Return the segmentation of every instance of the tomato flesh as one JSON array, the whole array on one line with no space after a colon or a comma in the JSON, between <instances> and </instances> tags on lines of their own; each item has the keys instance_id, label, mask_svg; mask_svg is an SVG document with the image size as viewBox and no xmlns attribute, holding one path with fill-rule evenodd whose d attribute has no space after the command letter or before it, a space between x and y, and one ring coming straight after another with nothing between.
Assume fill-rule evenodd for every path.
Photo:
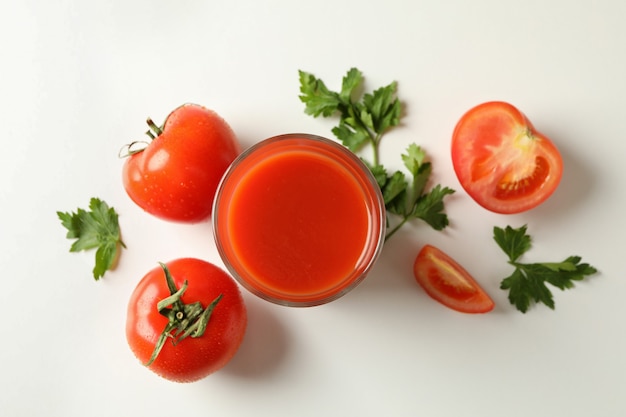
<instances>
[{"instance_id":1,"label":"tomato flesh","mask_svg":"<svg viewBox=\"0 0 626 417\"><path fill-rule=\"evenodd\" d=\"M454 169L461 185L472 199L485 208L496 213L509 214L522 212L537 206L546 200L556 189L562 176L563 164L559 151L549 139L537 131L527 118L516 107L504 102L487 102L472 108L457 123L452 138L451 152Z\"/></svg>"},{"instance_id":2,"label":"tomato flesh","mask_svg":"<svg viewBox=\"0 0 626 417\"><path fill-rule=\"evenodd\" d=\"M533 172L529 175L522 178L509 177L505 176L498 183L494 193L494 197L501 200L506 200L531 196L540 189L541 185L545 183L550 173L550 168L546 159L539 156L535 158Z\"/></svg>"},{"instance_id":3,"label":"tomato flesh","mask_svg":"<svg viewBox=\"0 0 626 417\"><path fill-rule=\"evenodd\" d=\"M493 310L495 304L488 294L484 291L470 274L457 262L439 249L431 245L425 245L416 258L414 265L414 273L416 280L429 296L444 305L456 311L467 313L485 313Z\"/></svg>"}]
</instances>

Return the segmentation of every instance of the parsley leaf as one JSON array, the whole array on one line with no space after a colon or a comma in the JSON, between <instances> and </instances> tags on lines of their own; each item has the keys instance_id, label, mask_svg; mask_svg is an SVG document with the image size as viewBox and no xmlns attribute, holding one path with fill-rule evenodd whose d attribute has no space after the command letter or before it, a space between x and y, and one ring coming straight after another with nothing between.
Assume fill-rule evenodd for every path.
<instances>
[{"instance_id":1,"label":"parsley leaf","mask_svg":"<svg viewBox=\"0 0 626 417\"><path fill-rule=\"evenodd\" d=\"M412 215L413 217L421 219L431 226L434 229L439 231L448 226L449 222L448 218L444 211L444 205L443 200L446 195L452 194L456 191L447 187L443 187L438 184L428 193L420 196L416 201Z\"/></svg>"},{"instance_id":2,"label":"parsley leaf","mask_svg":"<svg viewBox=\"0 0 626 417\"><path fill-rule=\"evenodd\" d=\"M355 68L351 68L343 78L340 93L330 91L322 80L307 72L299 71L300 87L300 99L305 105L305 113L316 117L320 116L329 117L339 113L340 117L339 125L332 129L333 134L347 147L355 152L361 149L364 145L369 143L373 150L373 166L379 165L379 149L382 136L391 128L399 124L402 111L401 103L396 96L397 83L393 82L370 93L363 94L361 100L354 100L363 82L362 72Z\"/></svg>"},{"instance_id":3,"label":"parsley leaf","mask_svg":"<svg viewBox=\"0 0 626 417\"><path fill-rule=\"evenodd\" d=\"M389 203L385 198L386 207L388 211L401 217L400 222L388 232L386 238L391 236L413 217L424 221L436 230L442 230L450 223L444 211L443 197L455 193L452 189L438 185L434 186L429 192L424 192L433 168L430 163L425 161L425 152L418 145L412 144L407 147L406 153L401 155L405 166L413 177L411 183L407 182L404 175L400 171L396 171L390 182L383 187L383 195L385 196L388 187L393 185L394 197Z\"/></svg>"},{"instance_id":4,"label":"parsley leaf","mask_svg":"<svg viewBox=\"0 0 626 417\"><path fill-rule=\"evenodd\" d=\"M370 93L359 94L363 79L362 73L357 68L351 68L343 78L340 92L334 92L328 89L323 81L304 71L299 71L300 85L300 99L305 105L305 113L316 117L320 116L327 117L339 114L339 123L331 132L351 151L356 152L369 144L372 148L372 162L364 161L373 174L382 192L387 212L387 223L390 223L389 214L397 215L401 218L386 236L386 240L411 219L421 219L436 230L441 230L447 226L449 222L444 210L444 196L454 193L452 189L438 185L426 192L432 169L431 164L426 161L426 155L422 148L414 144L409 145L401 157L412 178L408 180L403 172L398 170L390 174L379 162L379 151L382 138L391 128L399 125L403 107L396 95L397 85L395 81Z\"/></svg>"},{"instance_id":5,"label":"parsley leaf","mask_svg":"<svg viewBox=\"0 0 626 417\"><path fill-rule=\"evenodd\" d=\"M99 280L107 270L111 269L121 247L126 247L121 238L118 215L114 209L109 207L105 202L97 198L90 198L89 211L79 208L74 212L65 212L57 211L57 215L63 226L68 230L66 235L67 239L76 239L70 247L70 252L84 251L97 248L95 255L95 263L93 274L95 280Z\"/></svg>"},{"instance_id":6,"label":"parsley leaf","mask_svg":"<svg viewBox=\"0 0 626 417\"><path fill-rule=\"evenodd\" d=\"M300 71L300 80L302 96L307 98L305 112L315 117L322 116L327 117L331 115L340 108L338 107L342 102L341 97L335 93L328 90L322 80L317 79L310 74Z\"/></svg>"},{"instance_id":7,"label":"parsley leaf","mask_svg":"<svg viewBox=\"0 0 626 417\"><path fill-rule=\"evenodd\" d=\"M509 226L504 229L494 226L494 239L509 258L509 264L515 267L514 273L502 280L500 288L509 291L508 299L521 313L526 313L532 303L542 303L552 309L556 308L552 293L546 283L563 290L575 287L573 282L582 280L586 276L594 274L598 271L587 263L581 263L582 258L578 256L571 256L560 262L528 263L522 263L517 260L531 248L531 238L527 233L527 225L515 229Z\"/></svg>"}]
</instances>

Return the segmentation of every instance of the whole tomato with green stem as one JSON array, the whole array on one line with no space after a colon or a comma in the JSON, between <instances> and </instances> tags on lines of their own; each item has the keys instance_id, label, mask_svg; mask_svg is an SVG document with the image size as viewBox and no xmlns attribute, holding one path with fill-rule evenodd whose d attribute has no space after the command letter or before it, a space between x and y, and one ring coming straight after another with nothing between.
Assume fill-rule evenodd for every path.
<instances>
[{"instance_id":1,"label":"whole tomato with green stem","mask_svg":"<svg viewBox=\"0 0 626 417\"><path fill-rule=\"evenodd\" d=\"M138 283L129 300L127 312L126 335L129 346L137 358L152 371L169 380L177 382L191 382L199 380L224 367L233 357L238 350L245 334L247 323L247 314L245 304L237 284L226 272L211 263L195 258L180 258L151 269Z\"/></svg>"},{"instance_id":2,"label":"whole tomato with green stem","mask_svg":"<svg viewBox=\"0 0 626 417\"><path fill-rule=\"evenodd\" d=\"M147 142L134 142L124 148L127 159L123 167L123 184L127 193L136 204L147 212L164 220L189 223L200 222L210 217L215 193L220 180L228 167L241 151L240 145L231 127L217 113L202 106L194 104L183 104L168 115L163 125L159 126L150 119L146 120L150 129L146 132L151 139L145 147L137 149L139 145Z\"/></svg>"}]
</instances>

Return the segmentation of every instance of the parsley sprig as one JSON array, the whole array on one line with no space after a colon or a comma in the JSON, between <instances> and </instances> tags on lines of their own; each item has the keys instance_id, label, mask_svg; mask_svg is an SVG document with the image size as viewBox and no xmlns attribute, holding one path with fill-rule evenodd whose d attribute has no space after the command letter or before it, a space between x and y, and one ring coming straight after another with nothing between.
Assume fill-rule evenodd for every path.
<instances>
[{"instance_id":1,"label":"parsley sprig","mask_svg":"<svg viewBox=\"0 0 626 417\"><path fill-rule=\"evenodd\" d=\"M518 261L531 247L531 238L527 233L527 225L515 229L508 225L505 229L494 227L494 239L509 258L509 264L515 267L514 272L502 281L500 289L509 290L508 299L521 313L526 313L531 304L540 302L554 310L555 305L552 293L546 284L550 284L562 290L573 288L575 281L580 281L586 276L594 274L598 271L587 263L581 263L581 256L571 256L560 262L524 263Z\"/></svg>"},{"instance_id":2,"label":"parsley sprig","mask_svg":"<svg viewBox=\"0 0 626 417\"><path fill-rule=\"evenodd\" d=\"M383 137L392 128L399 125L402 114L402 106L396 95L397 84L395 81L370 93L359 94L363 81L362 73L357 68L352 68L344 75L340 92L330 91L322 80L307 72L299 71L300 87L300 99L305 105L305 113L314 116L330 117L339 114L339 124L331 131L347 148L356 153L369 144L372 149L372 162L364 161L372 172L382 192L387 212L387 221L389 225L389 214L397 215L401 219L387 232L386 240L399 230L410 219L416 218L424 221L436 230L442 230L450 223L445 213L443 198L455 191L437 184L430 191L426 190L432 170L431 164L425 160L426 155L422 148L410 143L401 159L412 177L409 181L401 170L389 174L386 168L380 164L380 148Z\"/></svg>"},{"instance_id":3,"label":"parsley sprig","mask_svg":"<svg viewBox=\"0 0 626 417\"><path fill-rule=\"evenodd\" d=\"M111 269L117 257L121 247L126 247L121 238L118 216L117 212L100 199L96 198L91 198L88 210L78 208L76 212L65 212L57 211L57 215L63 225L68 231L66 235L67 239L76 239L70 247L70 252L84 251L97 248L95 255L95 265L93 271L94 280L99 280L107 270Z\"/></svg>"}]
</instances>

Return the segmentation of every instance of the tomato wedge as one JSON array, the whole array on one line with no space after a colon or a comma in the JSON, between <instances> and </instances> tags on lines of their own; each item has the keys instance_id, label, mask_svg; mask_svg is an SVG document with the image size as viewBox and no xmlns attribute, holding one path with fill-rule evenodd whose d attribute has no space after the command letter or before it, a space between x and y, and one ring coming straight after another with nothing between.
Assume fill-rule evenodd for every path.
<instances>
[{"instance_id":1,"label":"tomato wedge","mask_svg":"<svg viewBox=\"0 0 626 417\"><path fill-rule=\"evenodd\" d=\"M524 114L511 104L499 101L494 101L481 104L471 109L461 117L453 132L451 150L453 166L460 183L472 199L485 208L496 213L509 214L524 212L537 206L546 200L556 189L561 179L563 167L562 158L558 150L550 139L538 132Z\"/></svg>"},{"instance_id":2,"label":"tomato wedge","mask_svg":"<svg viewBox=\"0 0 626 417\"><path fill-rule=\"evenodd\" d=\"M436 247L429 245L425 245L416 257L414 265L414 275L418 283L426 292L429 296L444 305L454 310L465 313L485 313L493 310L495 304L488 294L484 291L469 273L453 259Z\"/></svg>"}]
</instances>

